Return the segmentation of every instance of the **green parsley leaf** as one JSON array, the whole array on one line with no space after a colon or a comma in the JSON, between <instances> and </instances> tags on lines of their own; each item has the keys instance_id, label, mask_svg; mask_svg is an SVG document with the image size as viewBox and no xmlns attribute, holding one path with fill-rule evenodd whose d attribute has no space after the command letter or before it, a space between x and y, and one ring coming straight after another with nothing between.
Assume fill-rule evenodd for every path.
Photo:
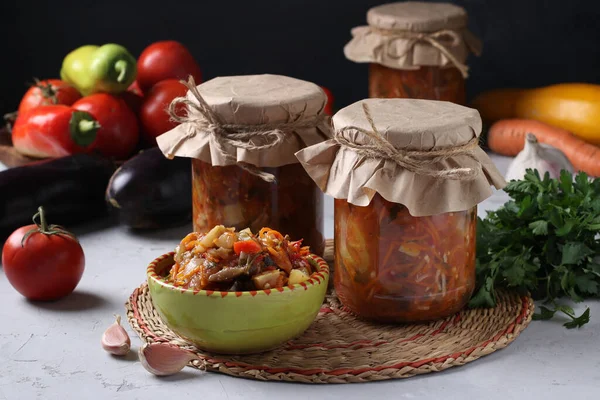
<instances>
[{"instance_id":1,"label":"green parsley leaf","mask_svg":"<svg viewBox=\"0 0 600 400\"><path fill-rule=\"evenodd\" d=\"M576 221L572 220L566 220L563 225L559 228L555 232L557 236L565 236L569 234L574 227L576 223Z\"/></svg>"},{"instance_id":2,"label":"green parsley leaf","mask_svg":"<svg viewBox=\"0 0 600 400\"><path fill-rule=\"evenodd\" d=\"M582 270L583 272L595 275L596 277L600 277L600 264L592 263L590 264L589 264L587 268L583 268Z\"/></svg>"},{"instance_id":3,"label":"green parsley leaf","mask_svg":"<svg viewBox=\"0 0 600 400\"><path fill-rule=\"evenodd\" d=\"M470 299L469 306L473 308L480 307L494 307L496 304L496 302L493 291L493 279L488 277L487 284L481 286L475 295Z\"/></svg>"},{"instance_id":4,"label":"green parsley leaf","mask_svg":"<svg viewBox=\"0 0 600 400\"><path fill-rule=\"evenodd\" d=\"M591 276L587 275L580 275L575 278L575 285L578 291L581 293L589 295L595 295L599 294L599 282L595 281L593 276Z\"/></svg>"},{"instance_id":5,"label":"green parsley leaf","mask_svg":"<svg viewBox=\"0 0 600 400\"><path fill-rule=\"evenodd\" d=\"M571 264L577 264L583 261L589 255L593 254L593 251L589 248L583 243L575 243L571 242L565 244L562 249L562 264L568 265Z\"/></svg>"},{"instance_id":6,"label":"green parsley leaf","mask_svg":"<svg viewBox=\"0 0 600 400\"><path fill-rule=\"evenodd\" d=\"M556 309L552 310L544 306L540 306L539 308L540 310L540 314L536 313L532 316L534 320L547 320L552 319L557 311Z\"/></svg>"},{"instance_id":7,"label":"green parsley leaf","mask_svg":"<svg viewBox=\"0 0 600 400\"><path fill-rule=\"evenodd\" d=\"M578 317L572 317L572 321L570 321L562 325L564 326L568 329L578 328L582 326L590 321L590 309L588 308Z\"/></svg>"},{"instance_id":8,"label":"green parsley leaf","mask_svg":"<svg viewBox=\"0 0 600 400\"><path fill-rule=\"evenodd\" d=\"M523 179L510 181L504 189L511 199L498 209L487 213L486 218L478 219L476 248L477 254L476 274L477 287L469 303L470 307L489 307L495 304L495 289L504 287L532 293L535 299L544 299L554 307L544 306L534 318L539 319L552 319L558 311L572 319L565 326L570 328L581 326L589 321L589 309L580 316L576 316L570 307L556 304L556 300L564 297L576 302L600 294L600 182L600 178L590 179L583 171L574 176L562 170L559 179L552 179L547 172L542 178L537 170L528 169Z\"/></svg>"},{"instance_id":9,"label":"green parsley leaf","mask_svg":"<svg viewBox=\"0 0 600 400\"><path fill-rule=\"evenodd\" d=\"M560 177L560 187L564 194L569 194L573 192L573 179L572 174L565 170L561 170Z\"/></svg>"},{"instance_id":10,"label":"green parsley leaf","mask_svg":"<svg viewBox=\"0 0 600 400\"><path fill-rule=\"evenodd\" d=\"M547 235L548 233L548 222L543 220L539 220L537 221L532 222L529 224L529 228L532 229L532 233L535 235Z\"/></svg>"},{"instance_id":11,"label":"green parsley leaf","mask_svg":"<svg viewBox=\"0 0 600 400\"><path fill-rule=\"evenodd\" d=\"M572 307L562 304L564 305L556 305L555 307L555 311L559 311L567 315L568 316L573 316L574 314L574 310Z\"/></svg>"},{"instance_id":12,"label":"green parsley leaf","mask_svg":"<svg viewBox=\"0 0 600 400\"><path fill-rule=\"evenodd\" d=\"M564 224L563 217L560 210L558 209L552 208L548 214L549 220L555 228L561 229Z\"/></svg>"}]
</instances>

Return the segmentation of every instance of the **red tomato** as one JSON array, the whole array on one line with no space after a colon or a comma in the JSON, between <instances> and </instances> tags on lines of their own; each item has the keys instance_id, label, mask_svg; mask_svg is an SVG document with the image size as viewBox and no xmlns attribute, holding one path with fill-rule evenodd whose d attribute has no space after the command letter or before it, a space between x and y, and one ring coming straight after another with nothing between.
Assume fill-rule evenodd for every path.
<instances>
[{"instance_id":1,"label":"red tomato","mask_svg":"<svg viewBox=\"0 0 600 400\"><path fill-rule=\"evenodd\" d=\"M324 91L327 96L327 103L324 110L324 113L328 115L332 115L333 113L333 103L334 101L332 93L328 88L321 86L322 90Z\"/></svg>"},{"instance_id":2,"label":"red tomato","mask_svg":"<svg viewBox=\"0 0 600 400\"><path fill-rule=\"evenodd\" d=\"M40 223L22 227L13 232L4 245L2 255L2 263L7 279L16 290L28 299L45 301L58 299L66 296L74 290L80 281L84 271L85 259L83 250L76 238L62 228L54 225L47 226L43 213L41 206L35 218L40 216Z\"/></svg>"},{"instance_id":3,"label":"red tomato","mask_svg":"<svg viewBox=\"0 0 600 400\"><path fill-rule=\"evenodd\" d=\"M58 79L41 80L36 80L36 83L29 88L21 100L18 110L19 115L33 108L43 105L51 105L55 104L70 105L82 97L77 90L66 82Z\"/></svg>"},{"instance_id":4,"label":"red tomato","mask_svg":"<svg viewBox=\"0 0 600 400\"><path fill-rule=\"evenodd\" d=\"M261 251L261 249L260 245L253 240L248 240L244 241L241 241L235 242L233 246L234 252L238 255L242 252L249 254L252 254L257 253Z\"/></svg>"},{"instance_id":5,"label":"red tomato","mask_svg":"<svg viewBox=\"0 0 600 400\"><path fill-rule=\"evenodd\" d=\"M168 79L187 80L189 75L193 76L197 84L201 83L202 74L199 66L190 52L184 45L176 41L160 41L152 44L142 51L137 63L137 81L139 86L144 93L149 89L160 81Z\"/></svg>"},{"instance_id":6,"label":"red tomato","mask_svg":"<svg viewBox=\"0 0 600 400\"><path fill-rule=\"evenodd\" d=\"M19 113L12 130L12 141L15 148L19 153L36 158L56 158L73 154L86 152L90 145L96 140L99 124L90 113L79 111L64 105L46 105L36 107L24 113Z\"/></svg>"},{"instance_id":7,"label":"red tomato","mask_svg":"<svg viewBox=\"0 0 600 400\"><path fill-rule=\"evenodd\" d=\"M97 150L102 154L108 157L113 157L119 160L125 160L132 154L136 147L139 139L139 128L136 116L133 111L129 108L123 99L104 93L98 93L85 97L74 103L72 107L77 110L88 112L99 122L100 126L98 130L96 140L87 148L91 151Z\"/></svg>"},{"instance_id":8,"label":"red tomato","mask_svg":"<svg viewBox=\"0 0 600 400\"><path fill-rule=\"evenodd\" d=\"M170 120L170 117L166 110L174 98L186 96L187 89L180 81L173 79L169 79L157 83L147 92L140 110L139 116L145 141L154 145L156 144L156 137L177 126L177 123ZM181 114L185 106L181 105L177 107L177 113Z\"/></svg>"}]
</instances>

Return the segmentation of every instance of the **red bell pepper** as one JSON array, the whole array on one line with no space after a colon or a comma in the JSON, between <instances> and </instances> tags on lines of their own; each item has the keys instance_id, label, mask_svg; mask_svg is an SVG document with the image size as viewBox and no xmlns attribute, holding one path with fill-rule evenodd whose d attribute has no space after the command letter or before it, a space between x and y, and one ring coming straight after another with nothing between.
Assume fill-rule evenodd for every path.
<instances>
[{"instance_id":1,"label":"red bell pepper","mask_svg":"<svg viewBox=\"0 0 600 400\"><path fill-rule=\"evenodd\" d=\"M234 252L238 255L242 252L246 253L247 254L253 254L258 253L262 250L260 245L258 243L253 240L244 240L246 241L241 241L235 242L233 246Z\"/></svg>"},{"instance_id":2,"label":"red bell pepper","mask_svg":"<svg viewBox=\"0 0 600 400\"><path fill-rule=\"evenodd\" d=\"M124 160L130 157L135 150L139 140L139 125L135 114L123 99L117 97L106 93L98 93L81 98L71 106L75 109L87 112L93 116L100 123L101 127L98 131L96 140L89 147L89 151L97 151L107 157L113 157L119 160Z\"/></svg>"},{"instance_id":3,"label":"red bell pepper","mask_svg":"<svg viewBox=\"0 0 600 400\"><path fill-rule=\"evenodd\" d=\"M129 157L134 151L139 139L139 128L135 114L122 99L105 93L98 93L80 99L70 106L58 105L40 106L18 116L13 129L12 137L14 147L22 154L38 158L55 158L78 153L98 152L107 157L113 157L120 161Z\"/></svg>"},{"instance_id":4,"label":"red bell pepper","mask_svg":"<svg viewBox=\"0 0 600 400\"><path fill-rule=\"evenodd\" d=\"M37 158L56 158L78 153L83 153L95 141L100 124L90 113L76 110L66 105L42 105L18 115L12 130L12 139L14 147L22 154Z\"/></svg>"}]
</instances>

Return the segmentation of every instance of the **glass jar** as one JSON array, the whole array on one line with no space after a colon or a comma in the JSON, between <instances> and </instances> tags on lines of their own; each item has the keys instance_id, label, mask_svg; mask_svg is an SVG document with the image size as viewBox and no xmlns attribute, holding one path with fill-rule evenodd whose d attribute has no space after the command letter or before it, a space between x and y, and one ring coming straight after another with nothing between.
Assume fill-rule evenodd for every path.
<instances>
[{"instance_id":1,"label":"glass jar","mask_svg":"<svg viewBox=\"0 0 600 400\"><path fill-rule=\"evenodd\" d=\"M342 303L358 316L384 322L404 322L432 320L451 315L464 307L470 298L475 286L476 206L466 211L452 212L422 217L412 217L405 206L387 201L377 193L368 206L357 206L349 203L344 199L335 199L335 260L334 277L336 293Z\"/></svg>"},{"instance_id":2,"label":"glass jar","mask_svg":"<svg viewBox=\"0 0 600 400\"><path fill-rule=\"evenodd\" d=\"M352 38L344 48L345 58L358 63L369 63L369 98L407 98L446 101L462 105L466 103L465 92L465 79L468 75L467 59L470 53L479 55L481 50L481 41L467 30L468 14L464 8L450 3L434 2L402 1L379 5L368 9L366 17L367 25L359 26L352 29Z\"/></svg>"},{"instance_id":3,"label":"glass jar","mask_svg":"<svg viewBox=\"0 0 600 400\"><path fill-rule=\"evenodd\" d=\"M293 240L304 239L303 244L310 246L311 252L319 255L323 254L325 244L323 222L323 194L299 163L290 164L274 168L260 168L264 171L274 175L279 183L269 183L235 165L227 166L213 166L196 158L192 162L192 179L193 223L194 231L200 232L207 231L216 225L220 224L240 230L248 227L255 233L265 226L289 235Z\"/></svg>"},{"instance_id":4,"label":"glass jar","mask_svg":"<svg viewBox=\"0 0 600 400\"><path fill-rule=\"evenodd\" d=\"M334 286L341 303L360 317L383 322L410 322L432 320L448 317L466 305L476 286L476 240L477 206L493 193L491 186L499 190L506 186L506 181L485 152L477 146L482 128L481 118L476 110L450 102L419 99L393 99L367 98L341 109L331 118L335 134L333 139L306 148L296 153L304 168L323 191L334 198Z\"/></svg>"},{"instance_id":5,"label":"glass jar","mask_svg":"<svg viewBox=\"0 0 600 400\"><path fill-rule=\"evenodd\" d=\"M172 109L183 103L188 112L174 116L181 124L157 138L157 144L168 158L187 157L192 159L192 209L193 227L196 232L206 232L218 224L242 230L249 227L255 234L263 228L271 228L289 236L292 241L301 240L315 254L322 255L324 251L323 206L323 194L294 155L303 148L320 143L332 136L329 120L323 112L327 104L327 94L314 83L280 75L262 74L254 75L216 77L195 87L188 81L187 100L175 98Z\"/></svg>"},{"instance_id":6,"label":"glass jar","mask_svg":"<svg viewBox=\"0 0 600 400\"><path fill-rule=\"evenodd\" d=\"M465 81L460 71L455 67L421 66L415 70L406 70L390 68L376 63L371 63L369 69L369 98L409 98L447 101L459 104L466 104Z\"/></svg>"}]
</instances>

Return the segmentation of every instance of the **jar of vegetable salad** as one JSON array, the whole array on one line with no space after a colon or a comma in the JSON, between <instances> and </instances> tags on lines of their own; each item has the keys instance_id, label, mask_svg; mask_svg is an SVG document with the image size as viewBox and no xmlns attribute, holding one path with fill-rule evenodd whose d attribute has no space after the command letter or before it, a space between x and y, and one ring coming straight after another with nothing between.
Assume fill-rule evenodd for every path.
<instances>
[{"instance_id":1,"label":"jar of vegetable salad","mask_svg":"<svg viewBox=\"0 0 600 400\"><path fill-rule=\"evenodd\" d=\"M407 99L369 99L350 105L333 116L334 138L299 151L297 156L309 174L324 192L335 198L335 251L334 280L337 296L344 305L361 317L386 322L407 322L438 319L453 314L462 308L470 298L475 285L475 237L477 204L492 194L491 184L500 190L506 184L502 176L478 144L482 124L478 111L448 102Z\"/></svg>"},{"instance_id":2,"label":"jar of vegetable salad","mask_svg":"<svg viewBox=\"0 0 600 400\"><path fill-rule=\"evenodd\" d=\"M369 98L413 98L449 101L460 104L465 104L465 79L468 75L468 67L464 64L469 53L480 54L481 42L466 29L467 21L467 12L461 7L447 3L413 2L397 2L371 8L367 13L367 26L356 27L352 31L353 38L344 48L345 55L350 60L361 63L369 63Z\"/></svg>"},{"instance_id":3,"label":"jar of vegetable salad","mask_svg":"<svg viewBox=\"0 0 600 400\"><path fill-rule=\"evenodd\" d=\"M328 117L324 114L327 98L322 89L313 83L278 75L254 75L215 78L198 86L190 80L186 97L175 99L170 108L171 116L182 124L157 138L158 145L167 157L192 157L192 178L193 226L195 231L204 233L216 225L230 226L239 230L249 228L254 233L266 226L304 240L302 244L310 246L312 252L321 255L324 249L322 193L298 162L294 153L306 146L315 144L331 137ZM183 103L186 112L179 110Z\"/></svg>"}]
</instances>

